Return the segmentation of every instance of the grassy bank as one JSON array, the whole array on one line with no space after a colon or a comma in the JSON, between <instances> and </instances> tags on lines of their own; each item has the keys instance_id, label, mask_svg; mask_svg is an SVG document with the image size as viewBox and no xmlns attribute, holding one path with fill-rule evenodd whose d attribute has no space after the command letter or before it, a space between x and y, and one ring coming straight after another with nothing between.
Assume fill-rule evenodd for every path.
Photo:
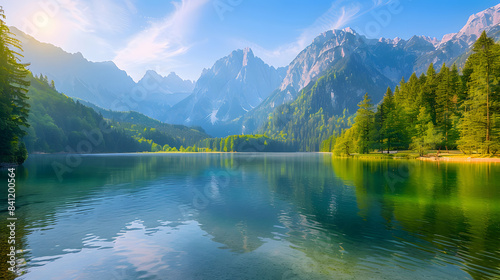
<instances>
[{"instance_id":1,"label":"grassy bank","mask_svg":"<svg viewBox=\"0 0 500 280\"><path fill-rule=\"evenodd\" d=\"M486 155L476 154L468 155L464 154L459 151L455 151L441 152L433 151L423 156L421 156L417 153L410 151L402 151L392 154L384 154L376 152L367 154L352 154L349 156L340 156L345 158L366 159L416 159L426 161L437 161L460 162L500 162L500 155Z\"/></svg>"}]
</instances>

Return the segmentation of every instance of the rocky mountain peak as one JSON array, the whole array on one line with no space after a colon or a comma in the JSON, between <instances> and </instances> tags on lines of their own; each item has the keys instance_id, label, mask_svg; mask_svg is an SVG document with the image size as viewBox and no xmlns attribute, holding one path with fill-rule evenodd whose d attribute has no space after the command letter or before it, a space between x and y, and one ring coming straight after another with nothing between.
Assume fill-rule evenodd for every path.
<instances>
[{"instance_id":1,"label":"rocky mountain peak","mask_svg":"<svg viewBox=\"0 0 500 280\"><path fill-rule=\"evenodd\" d=\"M243 67L248 65L248 61L254 58L254 55L252 51L248 46L247 48L243 49L243 64L242 62Z\"/></svg>"},{"instance_id":2,"label":"rocky mountain peak","mask_svg":"<svg viewBox=\"0 0 500 280\"><path fill-rule=\"evenodd\" d=\"M490 29L500 24L500 4L497 5L475 14L471 15L468 20L465 26L457 33L453 33L444 35L441 41L441 45L442 45L451 40L461 40L465 41L468 45L472 45L475 42L482 32L484 30L488 31Z\"/></svg>"}]
</instances>

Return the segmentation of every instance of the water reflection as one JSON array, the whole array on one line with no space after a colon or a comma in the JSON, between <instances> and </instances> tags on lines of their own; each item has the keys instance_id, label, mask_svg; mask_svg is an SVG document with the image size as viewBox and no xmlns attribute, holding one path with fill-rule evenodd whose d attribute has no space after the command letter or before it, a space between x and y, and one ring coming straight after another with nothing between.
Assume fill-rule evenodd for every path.
<instances>
[{"instance_id":1,"label":"water reflection","mask_svg":"<svg viewBox=\"0 0 500 280\"><path fill-rule=\"evenodd\" d=\"M314 279L375 277L380 278L485 278L499 276L500 254L500 191L498 187L500 166L492 164L442 164L414 161L376 161L337 159L321 154L173 154L167 155L113 155L84 157L81 165L58 181L50 163L63 160L65 156L34 156L19 170L18 211L24 218L24 230L21 234L28 253L28 272L22 279L54 279L51 271L60 271L59 279L156 279L168 274L170 279L255 279Z\"/></svg>"},{"instance_id":2,"label":"water reflection","mask_svg":"<svg viewBox=\"0 0 500 280\"><path fill-rule=\"evenodd\" d=\"M347 184L352 183L356 188L356 193L360 215L364 217L381 215L385 219L388 227L397 224L409 235L397 239L405 248L410 246L416 248L421 255L436 264L444 266L457 265L475 279L499 276L500 256L500 241L498 237L500 232L500 191L498 183L500 179L499 166L494 164L425 163L417 161L374 161L332 160L333 169ZM397 178L397 183L393 184L393 188L388 187L391 181L386 178Z\"/></svg>"}]
</instances>

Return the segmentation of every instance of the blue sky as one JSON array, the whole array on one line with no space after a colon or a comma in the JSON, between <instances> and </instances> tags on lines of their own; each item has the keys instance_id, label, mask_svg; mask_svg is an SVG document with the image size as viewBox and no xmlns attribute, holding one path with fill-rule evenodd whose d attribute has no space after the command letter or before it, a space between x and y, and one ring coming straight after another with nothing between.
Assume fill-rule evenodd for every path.
<instances>
[{"instance_id":1,"label":"blue sky","mask_svg":"<svg viewBox=\"0 0 500 280\"><path fill-rule=\"evenodd\" d=\"M326 30L350 27L370 38L400 38L407 39L413 35L426 35L440 39L445 34L458 32L471 15L498 4L498 0L465 1L459 0L359 0L355 1L339 0L300 1L296 0L281 1L263 0L176 0L172 1L150 0L9 0L3 4L8 24L17 27L41 41L51 43L69 52L80 52L90 61L101 61L112 60L136 80L140 79L149 68L165 75L173 71L182 77L195 80L200 76L202 69L211 67L216 60L227 55L234 49L249 47L267 63L276 67L285 66L318 35Z\"/></svg>"}]
</instances>

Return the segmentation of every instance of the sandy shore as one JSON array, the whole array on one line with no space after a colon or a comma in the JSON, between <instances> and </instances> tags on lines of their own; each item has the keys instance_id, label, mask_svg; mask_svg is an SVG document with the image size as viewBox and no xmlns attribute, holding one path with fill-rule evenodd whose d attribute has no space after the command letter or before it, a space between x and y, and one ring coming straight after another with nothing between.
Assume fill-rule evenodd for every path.
<instances>
[{"instance_id":1,"label":"sandy shore","mask_svg":"<svg viewBox=\"0 0 500 280\"><path fill-rule=\"evenodd\" d=\"M464 156L462 157L419 157L418 159L425 161L437 161L456 162L491 162L500 163L500 158L480 158L468 157Z\"/></svg>"}]
</instances>

